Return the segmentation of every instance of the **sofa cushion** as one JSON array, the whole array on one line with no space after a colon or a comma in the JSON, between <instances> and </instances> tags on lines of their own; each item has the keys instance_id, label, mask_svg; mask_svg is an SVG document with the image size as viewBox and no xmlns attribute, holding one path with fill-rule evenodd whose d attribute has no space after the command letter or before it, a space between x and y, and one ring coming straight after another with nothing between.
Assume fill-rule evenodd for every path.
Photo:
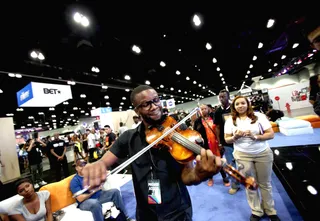
<instances>
[{"instance_id":1,"label":"sofa cushion","mask_svg":"<svg viewBox=\"0 0 320 221\"><path fill-rule=\"evenodd\" d=\"M52 212L55 212L63 208L75 203L77 201L71 196L73 195L71 191L70 190L70 183L74 175L72 175L58 182L51 183L44 186L40 188L40 191L44 190L48 190L50 192Z\"/></svg>"},{"instance_id":2,"label":"sofa cushion","mask_svg":"<svg viewBox=\"0 0 320 221\"><path fill-rule=\"evenodd\" d=\"M66 213L61 221L69 220L86 221L94 221L93 218L92 213L89 211L79 210L81 209L77 208L77 203L75 203L63 208L63 211ZM102 213L104 214L114 206L113 202L108 202L103 204L102 205ZM118 214L113 214L116 215Z\"/></svg>"},{"instance_id":3,"label":"sofa cushion","mask_svg":"<svg viewBox=\"0 0 320 221\"><path fill-rule=\"evenodd\" d=\"M303 116L294 117L297 119L304 120L311 122L315 122L320 121L320 117L317 115L305 115Z\"/></svg>"},{"instance_id":4,"label":"sofa cushion","mask_svg":"<svg viewBox=\"0 0 320 221\"><path fill-rule=\"evenodd\" d=\"M271 126L274 127L278 127L278 124L276 122L270 121Z\"/></svg>"},{"instance_id":5,"label":"sofa cushion","mask_svg":"<svg viewBox=\"0 0 320 221\"><path fill-rule=\"evenodd\" d=\"M289 129L300 128L304 128L311 127L311 123L307 121L303 120L295 119L293 120L291 120L279 121L278 124L280 128L280 132L281 130L281 128Z\"/></svg>"},{"instance_id":6,"label":"sofa cushion","mask_svg":"<svg viewBox=\"0 0 320 221\"><path fill-rule=\"evenodd\" d=\"M0 214L8 214L9 209L14 206L17 202L23 198L23 197L17 194L13 196L0 202Z\"/></svg>"}]
</instances>

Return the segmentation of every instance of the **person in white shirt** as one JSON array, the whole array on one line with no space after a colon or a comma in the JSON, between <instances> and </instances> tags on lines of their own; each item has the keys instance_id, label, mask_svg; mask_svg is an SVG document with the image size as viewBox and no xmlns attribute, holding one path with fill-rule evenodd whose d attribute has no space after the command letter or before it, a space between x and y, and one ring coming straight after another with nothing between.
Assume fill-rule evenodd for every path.
<instances>
[{"instance_id":1,"label":"person in white shirt","mask_svg":"<svg viewBox=\"0 0 320 221\"><path fill-rule=\"evenodd\" d=\"M96 150L96 146L97 138L95 133L95 129L94 128L90 130L90 132L87 137L88 146L89 156L89 162L93 162L97 160L94 159L94 153Z\"/></svg>"},{"instance_id":2,"label":"person in white shirt","mask_svg":"<svg viewBox=\"0 0 320 221\"><path fill-rule=\"evenodd\" d=\"M138 116L133 116L134 125L133 123L132 125L132 129L135 129L141 122L140 117Z\"/></svg>"},{"instance_id":3,"label":"person in white shirt","mask_svg":"<svg viewBox=\"0 0 320 221\"><path fill-rule=\"evenodd\" d=\"M248 203L252 211L250 221L259 221L265 212L272 221L276 221L280 220L274 207L274 202L272 192L271 178L273 161L273 153L269 146L267 140L273 139L274 135L270 122L264 114L258 112L254 112L248 99L243 96L237 96L233 101L231 105L231 115L227 120L224 126L224 133L225 141L230 144L233 143L234 147L233 155L238 165L243 165L243 169L239 172L255 177L258 184L262 200L260 198L258 190L254 190L246 189L246 194Z\"/></svg>"}]
</instances>

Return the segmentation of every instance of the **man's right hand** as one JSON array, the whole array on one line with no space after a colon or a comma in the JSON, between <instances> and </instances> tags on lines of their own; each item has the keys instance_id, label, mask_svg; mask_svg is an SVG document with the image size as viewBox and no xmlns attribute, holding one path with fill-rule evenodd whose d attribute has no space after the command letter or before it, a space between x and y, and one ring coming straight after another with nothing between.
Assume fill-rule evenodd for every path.
<instances>
[{"instance_id":1,"label":"man's right hand","mask_svg":"<svg viewBox=\"0 0 320 221\"><path fill-rule=\"evenodd\" d=\"M91 164L87 164L83 169L82 171L83 177L83 186L86 187L90 186L92 188L100 186L100 185L106 181L107 171L107 169L103 161L100 160L96 162Z\"/></svg>"}]
</instances>

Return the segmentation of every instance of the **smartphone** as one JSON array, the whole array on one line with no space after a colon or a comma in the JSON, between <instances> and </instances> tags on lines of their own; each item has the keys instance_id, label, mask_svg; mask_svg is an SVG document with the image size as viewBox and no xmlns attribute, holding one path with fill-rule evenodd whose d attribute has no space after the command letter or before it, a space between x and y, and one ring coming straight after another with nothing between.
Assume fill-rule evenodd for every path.
<instances>
[{"instance_id":1,"label":"smartphone","mask_svg":"<svg viewBox=\"0 0 320 221\"><path fill-rule=\"evenodd\" d=\"M35 140L39 139L38 138L38 132L35 132L33 137L34 137Z\"/></svg>"}]
</instances>

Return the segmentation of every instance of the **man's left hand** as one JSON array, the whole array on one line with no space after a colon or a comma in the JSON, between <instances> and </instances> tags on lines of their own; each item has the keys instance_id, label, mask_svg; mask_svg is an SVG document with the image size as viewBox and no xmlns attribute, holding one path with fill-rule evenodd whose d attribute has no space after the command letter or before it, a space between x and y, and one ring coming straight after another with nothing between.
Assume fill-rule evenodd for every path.
<instances>
[{"instance_id":1,"label":"man's left hand","mask_svg":"<svg viewBox=\"0 0 320 221\"><path fill-rule=\"evenodd\" d=\"M195 174L197 178L201 181L213 176L219 172L222 166L221 158L214 155L213 154L211 150L205 150L203 147L201 150L201 154L196 157L196 161L197 161L195 168Z\"/></svg>"}]
</instances>

